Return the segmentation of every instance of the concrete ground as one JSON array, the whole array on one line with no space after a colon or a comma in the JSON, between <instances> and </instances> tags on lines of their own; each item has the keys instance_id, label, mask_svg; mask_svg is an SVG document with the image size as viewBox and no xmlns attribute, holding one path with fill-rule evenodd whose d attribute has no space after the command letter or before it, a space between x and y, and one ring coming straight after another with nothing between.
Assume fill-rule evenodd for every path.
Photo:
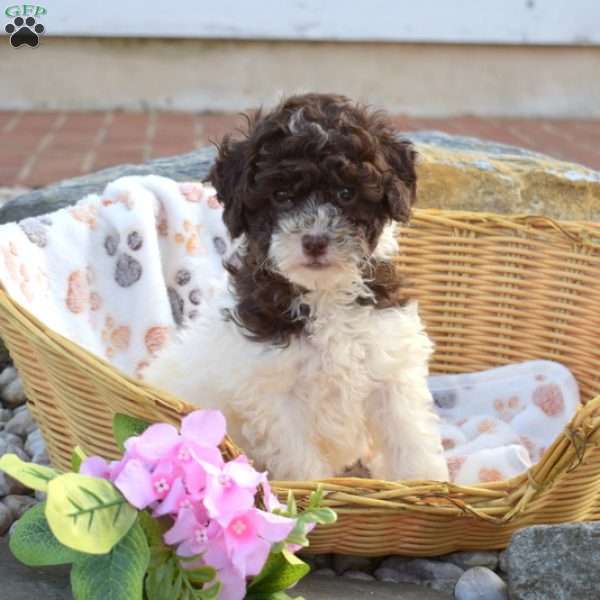
<instances>
[{"instance_id":1,"label":"concrete ground","mask_svg":"<svg viewBox=\"0 0 600 600\"><path fill-rule=\"evenodd\" d=\"M243 119L236 113L136 112L110 111L82 112L0 111L0 187L40 187L61 179L72 177L113 165L129 162L138 163L147 159L183 153L220 139L224 134L243 124ZM474 136L532 149L600 170L600 120L534 119L459 117L440 119L426 119L395 115L394 120L399 129L406 131L437 129L451 134Z\"/></svg>"},{"instance_id":2,"label":"concrete ground","mask_svg":"<svg viewBox=\"0 0 600 600\"><path fill-rule=\"evenodd\" d=\"M0 600L72 600L69 584L69 567L29 568L19 563L11 556L7 538L0 538ZM292 597L302 596L309 600L368 600L451 600L451 595L431 590L420 586L357 581L341 577L328 577L308 576L293 590Z\"/></svg>"}]
</instances>

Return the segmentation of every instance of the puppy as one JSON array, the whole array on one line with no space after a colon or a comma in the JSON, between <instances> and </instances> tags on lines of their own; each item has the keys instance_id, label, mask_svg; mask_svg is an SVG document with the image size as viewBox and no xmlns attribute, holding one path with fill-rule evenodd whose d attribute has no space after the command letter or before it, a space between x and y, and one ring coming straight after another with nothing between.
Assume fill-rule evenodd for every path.
<instances>
[{"instance_id":1,"label":"puppy","mask_svg":"<svg viewBox=\"0 0 600 600\"><path fill-rule=\"evenodd\" d=\"M393 260L398 250L392 223L408 221L416 189L415 152L408 141L399 139L384 117L337 95L306 94L289 98L272 111L251 121L244 140L223 139L210 179L224 207L223 221L240 248L237 262L228 264L230 286L148 367L145 379L200 407L220 409L227 417L229 433L260 468L266 468L275 479L321 479L338 475L358 459L365 460L374 479L449 479L436 418L426 380L432 345L424 331L415 304L404 301Z\"/></svg>"}]
</instances>

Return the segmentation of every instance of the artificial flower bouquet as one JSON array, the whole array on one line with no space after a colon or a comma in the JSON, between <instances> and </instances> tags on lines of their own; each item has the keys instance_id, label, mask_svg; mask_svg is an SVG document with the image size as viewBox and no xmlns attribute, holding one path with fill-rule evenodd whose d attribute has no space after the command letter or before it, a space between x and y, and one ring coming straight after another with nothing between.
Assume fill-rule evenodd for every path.
<instances>
[{"instance_id":1,"label":"artificial flower bouquet","mask_svg":"<svg viewBox=\"0 0 600 600\"><path fill-rule=\"evenodd\" d=\"M150 424L119 414L113 421L114 436L123 453L122 459L110 463L99 457L86 457L80 449L73 451L73 472L61 473L51 468L21 461L16 455L4 455L0 460L0 469L30 488L46 492L46 501L31 508L18 522L9 541L14 557L29 566L72 564L71 583L74 600L258 600L288 600L287 590L310 570L294 553L309 544L306 535L317 524L333 523L337 517L331 509L321 507L321 491L314 493L307 508L299 514L292 493L284 507L271 492L266 474L257 472L244 455L225 463L218 447L226 435L225 419L219 411L196 411L183 418L180 430L169 424Z\"/></svg>"}]
</instances>

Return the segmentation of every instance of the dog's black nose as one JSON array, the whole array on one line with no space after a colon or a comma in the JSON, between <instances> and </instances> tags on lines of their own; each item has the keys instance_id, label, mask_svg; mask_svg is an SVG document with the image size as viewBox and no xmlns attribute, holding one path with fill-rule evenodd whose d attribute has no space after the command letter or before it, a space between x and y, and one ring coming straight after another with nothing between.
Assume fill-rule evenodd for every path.
<instances>
[{"instance_id":1,"label":"dog's black nose","mask_svg":"<svg viewBox=\"0 0 600 600\"><path fill-rule=\"evenodd\" d=\"M329 242L328 236L324 235L315 235L305 234L302 238L302 246L305 254L311 257L317 258L322 256L326 253Z\"/></svg>"}]
</instances>

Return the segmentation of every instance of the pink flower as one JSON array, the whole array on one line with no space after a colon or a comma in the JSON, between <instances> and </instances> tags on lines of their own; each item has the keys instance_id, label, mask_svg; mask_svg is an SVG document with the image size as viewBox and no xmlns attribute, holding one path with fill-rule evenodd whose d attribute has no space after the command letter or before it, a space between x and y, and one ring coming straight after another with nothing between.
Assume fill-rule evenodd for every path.
<instances>
[{"instance_id":1,"label":"pink flower","mask_svg":"<svg viewBox=\"0 0 600 600\"><path fill-rule=\"evenodd\" d=\"M199 555L205 553L210 542L221 534L221 528L215 521L209 521L206 514L203 516L193 509L181 509L173 526L164 534L163 538L166 544L171 545L177 545L177 554L181 556L188 557Z\"/></svg>"},{"instance_id":2,"label":"pink flower","mask_svg":"<svg viewBox=\"0 0 600 600\"><path fill-rule=\"evenodd\" d=\"M232 566L228 566L218 570L217 579L222 585L219 595L218 600L243 600L246 595L246 579Z\"/></svg>"},{"instance_id":3,"label":"pink flower","mask_svg":"<svg viewBox=\"0 0 600 600\"><path fill-rule=\"evenodd\" d=\"M239 513L233 516L224 528L224 539L227 552L233 566L244 576L250 576L257 575L262 569L268 557L271 547L275 543L285 540L295 526L295 520L287 518L253 508L245 512Z\"/></svg>"},{"instance_id":4,"label":"pink flower","mask_svg":"<svg viewBox=\"0 0 600 600\"><path fill-rule=\"evenodd\" d=\"M139 436L130 438L125 442L126 456L139 458L150 466L155 466L158 462L170 459L175 460L183 465L191 463L195 457L219 466L223 465L223 460L218 448L226 433L224 416L218 411L203 411L199 410L191 413L182 419L180 434L174 426L166 424L156 424L149 427Z\"/></svg>"},{"instance_id":5,"label":"pink flower","mask_svg":"<svg viewBox=\"0 0 600 600\"><path fill-rule=\"evenodd\" d=\"M253 508L258 485L263 479L263 475L257 472L248 462L245 456L241 456L224 465L220 470L209 463L202 463L208 475L204 503L211 517L220 520L227 520L231 514Z\"/></svg>"},{"instance_id":6,"label":"pink flower","mask_svg":"<svg viewBox=\"0 0 600 600\"><path fill-rule=\"evenodd\" d=\"M218 445L225 437L225 419L219 411L196 411L182 419L181 434L173 426L166 424L156 424L149 427L139 436L129 438L125 443L126 452L119 472L115 474L114 482L130 503L140 510L165 500L166 504L155 507L157 515L176 513L181 503L185 504L198 499L206 484L205 464L217 470L224 464ZM103 465L91 463L88 467L99 473Z\"/></svg>"}]
</instances>

